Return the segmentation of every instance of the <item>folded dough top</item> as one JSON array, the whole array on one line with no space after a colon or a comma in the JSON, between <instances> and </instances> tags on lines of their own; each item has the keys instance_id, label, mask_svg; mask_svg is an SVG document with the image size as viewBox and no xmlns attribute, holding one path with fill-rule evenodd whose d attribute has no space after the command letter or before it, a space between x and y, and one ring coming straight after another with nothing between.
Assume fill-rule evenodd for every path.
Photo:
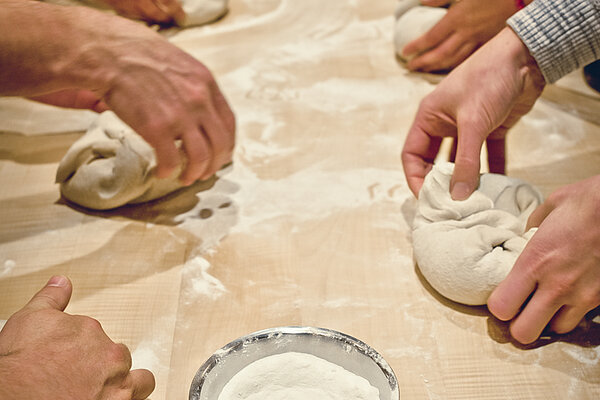
<instances>
[{"instance_id":1,"label":"folded dough top","mask_svg":"<svg viewBox=\"0 0 600 400\"><path fill-rule=\"evenodd\" d=\"M412 232L414 255L419 268L425 278L442 295L456 302L472 305L484 305L492 291L506 276L529 239L536 229L525 230L528 217L542 201L542 195L537 189L521 180L497 174L481 174L479 188L466 200L456 201L450 197L449 186L454 166L450 163L436 164L426 177L420 193Z\"/></svg>"}]
</instances>

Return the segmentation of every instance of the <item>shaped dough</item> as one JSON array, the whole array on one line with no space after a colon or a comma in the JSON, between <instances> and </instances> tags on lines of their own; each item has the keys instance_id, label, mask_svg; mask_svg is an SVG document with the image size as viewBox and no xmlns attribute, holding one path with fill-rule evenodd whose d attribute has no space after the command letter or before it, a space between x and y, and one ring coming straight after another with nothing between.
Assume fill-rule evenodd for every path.
<instances>
[{"instance_id":1,"label":"shaped dough","mask_svg":"<svg viewBox=\"0 0 600 400\"><path fill-rule=\"evenodd\" d=\"M446 15L448 9L437 7L431 7L415 5L415 0L404 0L399 3L396 10L396 22L394 36L394 41L396 53L402 60L407 61L402 55L402 50L408 43L426 33L440 20Z\"/></svg>"},{"instance_id":2,"label":"shaped dough","mask_svg":"<svg viewBox=\"0 0 600 400\"><path fill-rule=\"evenodd\" d=\"M200 25L215 21L216 20L226 14L228 10L228 0L181 0L183 9L186 15L186 19L182 25L186 27Z\"/></svg>"},{"instance_id":3,"label":"shaped dough","mask_svg":"<svg viewBox=\"0 0 600 400\"><path fill-rule=\"evenodd\" d=\"M187 27L205 24L216 20L226 14L228 10L228 4L229 0L180 0L183 9L186 15L186 19L181 25ZM47 2L62 5L76 5L83 3L89 6L113 12L107 5L100 0L44 0Z\"/></svg>"},{"instance_id":4,"label":"shaped dough","mask_svg":"<svg viewBox=\"0 0 600 400\"><path fill-rule=\"evenodd\" d=\"M156 161L154 151L146 141L123 122L111 110L101 114L88 130L85 135L73 144L59 164L55 181L60 184L61 193L67 199L82 206L92 209L103 210L115 208L130 203L141 203L156 199L176 190L183 186L177 178L180 171L175 171L171 178L159 179L154 176Z\"/></svg>"},{"instance_id":5,"label":"shaped dough","mask_svg":"<svg viewBox=\"0 0 600 400\"><path fill-rule=\"evenodd\" d=\"M536 228L525 231L527 219L531 213L543 200L538 190L521 180L496 174L481 174L479 188L465 201L453 201L448 190L454 166L450 163L437 164L426 177L419 196L417 212L414 220L412 237L415 258L421 272L434 289L444 296L456 302L471 305L484 305L492 291L506 276Z\"/></svg>"}]
</instances>

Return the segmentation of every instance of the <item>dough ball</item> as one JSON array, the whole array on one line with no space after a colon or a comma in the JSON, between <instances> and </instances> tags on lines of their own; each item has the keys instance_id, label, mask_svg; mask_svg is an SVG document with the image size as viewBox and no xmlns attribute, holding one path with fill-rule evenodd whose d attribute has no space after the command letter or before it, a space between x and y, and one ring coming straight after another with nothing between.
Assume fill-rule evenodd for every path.
<instances>
[{"instance_id":1,"label":"dough ball","mask_svg":"<svg viewBox=\"0 0 600 400\"><path fill-rule=\"evenodd\" d=\"M111 111L106 111L91 125L86 134L73 144L59 164L55 181L60 184L60 189L63 197L75 203L90 209L103 210L115 208L126 204L141 203L156 199L183 187L177 178L180 171L175 171L171 178L159 179L154 176L156 161L153 148Z\"/></svg>"},{"instance_id":2,"label":"dough ball","mask_svg":"<svg viewBox=\"0 0 600 400\"><path fill-rule=\"evenodd\" d=\"M228 10L228 0L181 0L183 9L186 15L186 19L182 25L186 27L205 24L216 20L226 14Z\"/></svg>"},{"instance_id":3,"label":"dough ball","mask_svg":"<svg viewBox=\"0 0 600 400\"><path fill-rule=\"evenodd\" d=\"M401 54L402 50L408 43L426 33L446 15L448 9L437 7L417 6L411 7L407 1L400 2L396 11L396 22L394 36L394 41L396 53L402 60L407 61Z\"/></svg>"},{"instance_id":4,"label":"dough ball","mask_svg":"<svg viewBox=\"0 0 600 400\"><path fill-rule=\"evenodd\" d=\"M536 188L518 179L496 174L481 174L479 188L465 201L453 201L450 195L449 186L454 166L450 163L436 164L426 177L420 193L412 233L414 256L421 272L434 289L444 296L456 302L471 305L484 305L493 290L507 275L519 255L536 229L525 230L528 217L542 201L542 196Z\"/></svg>"}]
</instances>

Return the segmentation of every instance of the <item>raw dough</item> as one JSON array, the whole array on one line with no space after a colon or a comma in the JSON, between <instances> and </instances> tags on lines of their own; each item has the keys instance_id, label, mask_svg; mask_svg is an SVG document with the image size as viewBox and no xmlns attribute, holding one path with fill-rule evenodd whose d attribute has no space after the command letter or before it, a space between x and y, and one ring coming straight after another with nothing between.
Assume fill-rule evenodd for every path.
<instances>
[{"instance_id":1,"label":"raw dough","mask_svg":"<svg viewBox=\"0 0 600 400\"><path fill-rule=\"evenodd\" d=\"M184 11L186 14L186 18L182 25L185 27L200 25L215 21L227 13L229 0L180 0ZM100 0L44 0L47 2L62 5L76 5L83 3L89 6L112 12L114 12L107 5Z\"/></svg>"},{"instance_id":2,"label":"raw dough","mask_svg":"<svg viewBox=\"0 0 600 400\"><path fill-rule=\"evenodd\" d=\"M177 177L180 171L175 171L171 178L159 179L154 176L156 161L153 148L112 112L108 111L101 114L88 130L85 135L73 144L59 164L55 181L60 184L61 193L67 199L84 207L101 210L115 208L128 203L140 203L159 198L182 187Z\"/></svg>"},{"instance_id":3,"label":"raw dough","mask_svg":"<svg viewBox=\"0 0 600 400\"><path fill-rule=\"evenodd\" d=\"M221 17L227 13L228 9L228 0L181 0L183 9L186 14L186 19L183 24L185 27L205 24L213 21Z\"/></svg>"},{"instance_id":4,"label":"raw dough","mask_svg":"<svg viewBox=\"0 0 600 400\"><path fill-rule=\"evenodd\" d=\"M263 358L248 365L235 375L225 386L219 396L217 400L305 400L309 399L328 400L379 400L379 390L371 385L367 379L348 371L340 366L310 354L294 352L288 352Z\"/></svg>"},{"instance_id":5,"label":"raw dough","mask_svg":"<svg viewBox=\"0 0 600 400\"><path fill-rule=\"evenodd\" d=\"M491 292L506 276L529 239L535 231L535 227L525 232L527 219L531 213L542 201L542 196L536 188L520 180L496 174L481 174L479 188L465 201L453 201L449 193L449 185L454 166L451 162L436 165L427 176L419 195L417 212L414 220L412 237L415 258L420 270L431 286L444 296L456 302L471 305L484 305Z\"/></svg>"},{"instance_id":6,"label":"raw dough","mask_svg":"<svg viewBox=\"0 0 600 400\"><path fill-rule=\"evenodd\" d=\"M408 43L424 34L428 31L440 20L445 16L447 9L438 7L414 6L414 0L406 0L399 3L396 10L396 21L394 39L396 53L401 59L406 61L402 54L402 50Z\"/></svg>"}]
</instances>

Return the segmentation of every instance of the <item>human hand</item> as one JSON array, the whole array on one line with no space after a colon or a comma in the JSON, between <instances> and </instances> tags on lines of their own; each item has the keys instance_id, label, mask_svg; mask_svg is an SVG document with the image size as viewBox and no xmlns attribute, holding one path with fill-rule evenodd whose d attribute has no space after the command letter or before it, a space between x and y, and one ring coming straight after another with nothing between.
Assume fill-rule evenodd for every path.
<instances>
[{"instance_id":1,"label":"human hand","mask_svg":"<svg viewBox=\"0 0 600 400\"><path fill-rule=\"evenodd\" d=\"M453 2L446 0L421 0L422 5L436 7L451 4L446 15L429 31L406 45L401 53L407 58L414 56L407 64L407 68L414 71L423 71L427 72L448 70L454 68L463 61L478 48L503 29L507 19L514 13L518 11L514 0L491 0L483 3L479 0L464 0Z\"/></svg>"},{"instance_id":2,"label":"human hand","mask_svg":"<svg viewBox=\"0 0 600 400\"><path fill-rule=\"evenodd\" d=\"M170 23L174 22L180 24L185 18L185 14L182 8L180 1L176 0L131 0L127 1L117 0L100 0L113 9L119 14L128 18L142 20L153 23Z\"/></svg>"},{"instance_id":3,"label":"human hand","mask_svg":"<svg viewBox=\"0 0 600 400\"><path fill-rule=\"evenodd\" d=\"M70 315L63 312L71 296L72 286L68 278L55 276L23 308L10 317L0 334L0 398L4 400L31 399L59 399L63 400L106 399L140 400L147 398L154 389L154 377L149 370L131 370L131 357L126 345L113 343L96 320L85 316Z\"/></svg>"},{"instance_id":4,"label":"human hand","mask_svg":"<svg viewBox=\"0 0 600 400\"><path fill-rule=\"evenodd\" d=\"M199 179L207 179L231 160L235 141L235 117L212 75L204 65L151 30L122 19L113 23L113 29L119 32L111 43L103 45L103 51L108 54L107 72L112 78L96 91L97 95L126 123L155 148L158 164L157 177L167 177L182 163L186 163L180 179L184 184L190 184ZM186 157L184 162L180 157L179 140Z\"/></svg>"},{"instance_id":5,"label":"human hand","mask_svg":"<svg viewBox=\"0 0 600 400\"><path fill-rule=\"evenodd\" d=\"M550 194L547 200L534 211L528 221L528 227L540 226L515 263L513 268L506 278L492 293L488 300L488 309L500 320L512 320L510 327L511 335L519 342L527 344L536 340L548 324L551 330L557 333L565 333L574 329L587 312L600 305L600 201L600 175L562 188Z\"/></svg>"},{"instance_id":6,"label":"human hand","mask_svg":"<svg viewBox=\"0 0 600 400\"><path fill-rule=\"evenodd\" d=\"M36 1L4 0L0 12L0 53L5 55L0 73L0 94L32 97L57 104L86 104L97 110L111 109L155 149L157 161L156 176L169 178L175 169L182 167L180 178L183 184L190 184L199 179L207 179L223 166L231 161L235 140L235 118L211 73L204 65L190 55L173 45L156 32L141 24L85 7L63 7ZM29 29L18 29L25 23ZM180 156L180 149L186 156Z\"/></svg>"},{"instance_id":7,"label":"human hand","mask_svg":"<svg viewBox=\"0 0 600 400\"><path fill-rule=\"evenodd\" d=\"M454 137L457 141L455 168L450 187L453 200L464 200L477 188L480 168L480 153L483 142L488 138L488 157L491 163L504 163L504 137L509 129L525 114L530 110L543 89L545 82L541 72L525 46L510 28L505 29L455 69L421 102L414 121L407 135L402 154L403 167L409 188L417 197L426 175L431 170L443 137Z\"/></svg>"}]
</instances>

